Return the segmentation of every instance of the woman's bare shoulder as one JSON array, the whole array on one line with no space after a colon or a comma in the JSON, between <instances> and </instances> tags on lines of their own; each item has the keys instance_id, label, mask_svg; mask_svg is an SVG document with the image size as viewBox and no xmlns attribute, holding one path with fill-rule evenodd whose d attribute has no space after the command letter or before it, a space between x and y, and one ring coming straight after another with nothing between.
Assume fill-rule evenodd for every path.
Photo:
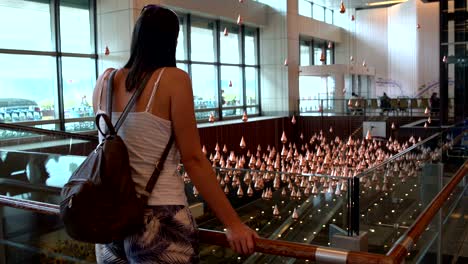
<instances>
[{"instance_id":1,"label":"woman's bare shoulder","mask_svg":"<svg viewBox=\"0 0 468 264\"><path fill-rule=\"evenodd\" d=\"M171 87L171 92L175 92L178 93L186 91L186 92L191 91L191 81L190 77L187 72L175 67L169 67L165 69L165 71L163 77L161 81L163 85L170 87Z\"/></svg>"},{"instance_id":2,"label":"woman's bare shoulder","mask_svg":"<svg viewBox=\"0 0 468 264\"><path fill-rule=\"evenodd\" d=\"M183 81L190 80L190 77L187 72L176 67L169 67L165 68L165 75L167 74L170 78L171 79L175 79Z\"/></svg>"}]
</instances>

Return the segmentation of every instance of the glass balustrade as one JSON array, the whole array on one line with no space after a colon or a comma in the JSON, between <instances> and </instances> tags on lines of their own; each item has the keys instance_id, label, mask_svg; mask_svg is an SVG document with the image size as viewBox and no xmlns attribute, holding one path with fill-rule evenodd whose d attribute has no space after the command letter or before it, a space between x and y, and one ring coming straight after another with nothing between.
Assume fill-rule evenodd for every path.
<instances>
[{"instance_id":1,"label":"glass balustrade","mask_svg":"<svg viewBox=\"0 0 468 264\"><path fill-rule=\"evenodd\" d=\"M415 221L418 216L437 194L464 160L458 156L453 157L451 150L466 147L462 131L464 127L456 127L426 138L405 140L347 139L325 139L319 134L314 135L304 148L285 145L285 149L278 151L272 149L245 157L220 150L210 158L219 183L243 221L265 238L324 246L332 246L331 236L340 230L344 236L353 234L357 225L352 217L358 216L357 230L368 233L368 252L385 254ZM56 141L67 140L68 151L63 150L48 154L47 149L23 149L23 145L36 144L23 141L28 138L23 136L19 145L0 146L0 190L3 195L34 201L56 204L60 202L60 189L86 156L71 155L70 148L77 147L75 139L41 136L31 132L31 137L48 146ZM40 214L8 207L1 207L4 233L0 242L5 253L6 263L20 263L40 261L50 262L61 261L69 263L94 262L94 249L91 245L79 243L68 238L58 217ZM229 249L211 245L202 245L201 258L206 263L304 263L293 259L257 253L247 257L237 255ZM177 173L184 178L189 205L204 209L197 220L199 228L223 231L223 225L214 217L181 165ZM418 261L434 251L438 235L441 231L437 222L433 222L410 253L409 261ZM465 186L459 185L442 210L442 221L448 222L457 211ZM357 194L359 198L358 207L351 198Z\"/></svg>"}]
</instances>

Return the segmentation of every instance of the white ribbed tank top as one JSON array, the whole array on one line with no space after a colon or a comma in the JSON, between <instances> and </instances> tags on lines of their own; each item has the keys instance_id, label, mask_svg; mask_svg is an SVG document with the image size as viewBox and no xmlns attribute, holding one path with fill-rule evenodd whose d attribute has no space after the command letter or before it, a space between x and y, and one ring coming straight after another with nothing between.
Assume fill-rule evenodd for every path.
<instances>
[{"instance_id":1,"label":"white ribbed tank top","mask_svg":"<svg viewBox=\"0 0 468 264\"><path fill-rule=\"evenodd\" d=\"M163 68L155 84L148 104L145 112L130 112L118 132L119 136L123 139L128 150L130 165L132 172L132 178L136 185L136 190L139 194L143 194L146 186L169 140L172 130L172 122L154 115L148 112L152 103L154 95L158 87L159 81L164 70ZM178 175L177 170L180 160L180 154L175 142L171 148L164 164L164 167L154 188L148 200L148 205L187 205L187 201L184 188L184 182L182 177ZM112 121L115 125L122 112L112 112ZM104 112L99 105L98 112ZM106 127L102 119L101 127Z\"/></svg>"}]
</instances>

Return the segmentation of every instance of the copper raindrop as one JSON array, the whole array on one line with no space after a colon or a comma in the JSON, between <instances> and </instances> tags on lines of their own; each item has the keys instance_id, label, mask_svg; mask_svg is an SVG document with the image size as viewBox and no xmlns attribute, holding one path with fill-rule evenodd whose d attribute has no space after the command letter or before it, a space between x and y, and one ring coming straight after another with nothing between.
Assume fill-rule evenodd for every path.
<instances>
[{"instance_id":1,"label":"copper raindrop","mask_svg":"<svg viewBox=\"0 0 468 264\"><path fill-rule=\"evenodd\" d=\"M238 25L242 25L243 21L243 20L240 14L239 14L237 19L237 23Z\"/></svg>"},{"instance_id":2,"label":"copper raindrop","mask_svg":"<svg viewBox=\"0 0 468 264\"><path fill-rule=\"evenodd\" d=\"M243 136L242 136L240 144L240 146L243 150L246 146L246 144Z\"/></svg>"},{"instance_id":3,"label":"copper raindrop","mask_svg":"<svg viewBox=\"0 0 468 264\"><path fill-rule=\"evenodd\" d=\"M339 12L342 14L344 14L346 11L345 5L344 5L343 1L341 1L340 6Z\"/></svg>"},{"instance_id":4,"label":"copper raindrop","mask_svg":"<svg viewBox=\"0 0 468 264\"><path fill-rule=\"evenodd\" d=\"M215 118L213 114L214 113L210 113L208 121L211 123L215 122Z\"/></svg>"},{"instance_id":5,"label":"copper raindrop","mask_svg":"<svg viewBox=\"0 0 468 264\"><path fill-rule=\"evenodd\" d=\"M245 122L249 121L248 120L247 112L245 110L242 117L242 121Z\"/></svg>"},{"instance_id":6,"label":"copper raindrop","mask_svg":"<svg viewBox=\"0 0 468 264\"><path fill-rule=\"evenodd\" d=\"M284 130L281 137L281 141L284 145L287 141L287 138Z\"/></svg>"}]
</instances>

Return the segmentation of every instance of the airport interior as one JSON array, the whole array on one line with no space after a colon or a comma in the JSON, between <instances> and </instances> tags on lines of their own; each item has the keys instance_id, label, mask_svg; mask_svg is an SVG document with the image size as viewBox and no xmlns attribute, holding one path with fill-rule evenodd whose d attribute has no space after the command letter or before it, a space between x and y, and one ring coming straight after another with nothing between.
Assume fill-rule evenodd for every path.
<instances>
[{"instance_id":1,"label":"airport interior","mask_svg":"<svg viewBox=\"0 0 468 264\"><path fill-rule=\"evenodd\" d=\"M98 76L108 68L122 68L129 57L133 27L144 6L152 4L172 9L179 17L180 29L176 53L177 67L187 72L191 78L195 113L203 153L212 165L219 185L244 223L259 233L254 253L248 256L236 254L227 243L223 224L214 216L180 163L176 173L183 178L189 206L199 229L201 263L468 263L468 33L468 0L144 0L0 0L0 263L96 263L94 244L80 242L68 237L59 214L61 190L72 174L99 143L92 103L93 92Z\"/></svg>"}]
</instances>

